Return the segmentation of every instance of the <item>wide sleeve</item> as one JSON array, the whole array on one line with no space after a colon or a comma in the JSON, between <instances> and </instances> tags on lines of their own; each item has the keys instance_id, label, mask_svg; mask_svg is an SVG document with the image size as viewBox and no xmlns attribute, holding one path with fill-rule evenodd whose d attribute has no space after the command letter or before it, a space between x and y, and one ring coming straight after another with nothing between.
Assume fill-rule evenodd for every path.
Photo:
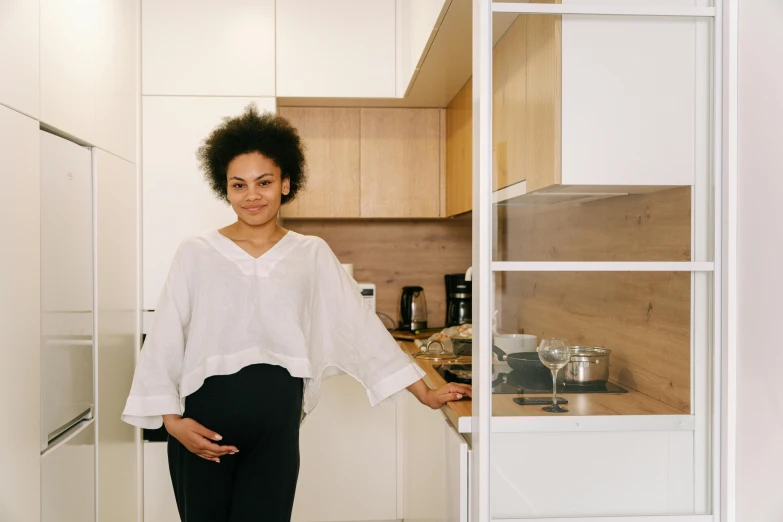
<instances>
[{"instance_id":1,"label":"wide sleeve","mask_svg":"<svg viewBox=\"0 0 783 522\"><path fill-rule=\"evenodd\" d=\"M313 319L311 323L310 344L325 357L325 366L335 366L361 383L366 390L371 405L374 406L389 399L397 399L404 393L406 388L426 375L397 344L373 310L366 308L358 285L345 271L332 251L323 241L319 241L318 255L316 261L316 282L311 314Z\"/></svg>"},{"instance_id":2,"label":"wide sleeve","mask_svg":"<svg viewBox=\"0 0 783 522\"><path fill-rule=\"evenodd\" d=\"M186 276L182 264L180 250L177 251L155 311L151 328L145 340L135 372L131 389L121 418L124 422L146 429L156 429L162 426L163 421L162 416L166 414L182 414L182 410L179 386L190 315L190 295Z\"/></svg>"}]
</instances>

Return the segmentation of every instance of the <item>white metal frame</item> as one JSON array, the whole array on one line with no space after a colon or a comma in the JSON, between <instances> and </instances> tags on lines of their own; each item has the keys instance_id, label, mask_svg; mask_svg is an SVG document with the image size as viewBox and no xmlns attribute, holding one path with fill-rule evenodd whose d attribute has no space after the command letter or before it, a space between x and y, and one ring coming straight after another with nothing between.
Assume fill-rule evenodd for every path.
<instances>
[{"instance_id":1,"label":"white metal frame","mask_svg":"<svg viewBox=\"0 0 783 522\"><path fill-rule=\"evenodd\" d=\"M580 520L600 522L715 522L725 519L721 493L727 493L721 486L728 480L726 470L722 466L722 431L732 434L731 425L725 425L723 414L726 410L731 417L735 404L731 390L727 396L723 387L724 318L723 257L723 157L723 22L724 0L715 0L715 7L686 7L659 6L652 0L649 7L512 3L497 3L490 0L474 0L473 39L473 236L474 311L474 336L479 342L479 356L474 358L474 388L477 392L469 428L473 435L471 518L474 522L491 521L490 489L490 438L493 431L612 431L630 426L622 416L560 419L537 418L535 423L525 419L492 418L491 395L492 334L490 328L494 294L492 278L494 272L523 271L685 271L697 274L711 274L712 316L711 431L711 515L650 516L524 519L528 522L576 522ZM493 229L492 200L492 16L494 12L521 14L650 16L702 18L713 19L711 137L712 207L714 221L712 243L713 261L673 262L516 262L492 260ZM668 421L681 422L679 429L697 430L698 416L676 415L659 423L651 419L643 419L649 428L672 429ZM728 410L724 407L723 400L729 400ZM737 211L730 203L729 212ZM729 273L728 285L733 284Z\"/></svg>"}]
</instances>

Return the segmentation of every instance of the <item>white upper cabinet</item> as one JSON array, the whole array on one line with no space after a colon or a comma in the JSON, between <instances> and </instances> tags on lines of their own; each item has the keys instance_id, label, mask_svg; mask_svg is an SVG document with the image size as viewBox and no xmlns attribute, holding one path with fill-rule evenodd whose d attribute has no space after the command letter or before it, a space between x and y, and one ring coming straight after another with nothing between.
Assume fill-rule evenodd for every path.
<instances>
[{"instance_id":1,"label":"white upper cabinet","mask_svg":"<svg viewBox=\"0 0 783 522\"><path fill-rule=\"evenodd\" d=\"M34 118L39 117L39 2L24 0L0 0L0 79L0 103Z\"/></svg>"},{"instance_id":2,"label":"white upper cabinet","mask_svg":"<svg viewBox=\"0 0 783 522\"><path fill-rule=\"evenodd\" d=\"M275 96L275 0L227 0L219 2L208 0L144 0L142 10L143 95L259 96ZM301 17L307 13L297 12Z\"/></svg>"},{"instance_id":3,"label":"white upper cabinet","mask_svg":"<svg viewBox=\"0 0 783 522\"><path fill-rule=\"evenodd\" d=\"M691 185L709 169L710 87L710 22L706 19L653 17L563 16L562 21L562 185L660 185L664 186ZM671 0L668 4L685 7L694 5L691 0ZM593 0L563 0L570 5L591 4ZM631 5L650 5L648 0L624 0Z\"/></svg>"},{"instance_id":4,"label":"white upper cabinet","mask_svg":"<svg viewBox=\"0 0 783 522\"><path fill-rule=\"evenodd\" d=\"M91 142L95 135L96 62L99 39L99 17L98 0L83 0L68 2L57 0L40 0L40 120L81 140Z\"/></svg>"},{"instance_id":5,"label":"white upper cabinet","mask_svg":"<svg viewBox=\"0 0 783 522\"><path fill-rule=\"evenodd\" d=\"M395 97L395 0L335 0L327 2L322 0L285 0L277 3L277 97Z\"/></svg>"},{"instance_id":6,"label":"white upper cabinet","mask_svg":"<svg viewBox=\"0 0 783 522\"><path fill-rule=\"evenodd\" d=\"M424 56L424 51L436 32L435 28L444 6L444 0L397 0L397 7L396 42L397 46L396 57L397 61L396 78L396 96L403 98Z\"/></svg>"},{"instance_id":7,"label":"white upper cabinet","mask_svg":"<svg viewBox=\"0 0 783 522\"><path fill-rule=\"evenodd\" d=\"M100 2L98 16L100 44L97 49L96 72L95 120L96 132L94 140L95 145L132 163L136 163L136 117L138 94L137 60L138 54L138 33L137 24L139 0L113 0Z\"/></svg>"},{"instance_id":8,"label":"white upper cabinet","mask_svg":"<svg viewBox=\"0 0 783 522\"><path fill-rule=\"evenodd\" d=\"M198 147L213 129L221 123L224 117L239 115L250 102L254 102L260 111L275 111L275 98L209 97L170 97L144 96L143 104L143 309L154 310L176 249L182 240L210 229L224 226L236 221L236 216L229 205L218 200L209 187L198 165L196 154Z\"/></svg>"},{"instance_id":9,"label":"white upper cabinet","mask_svg":"<svg viewBox=\"0 0 783 522\"><path fill-rule=\"evenodd\" d=\"M100 147L130 161L135 160L137 81L137 24L138 0L84 0L65 2L57 0L40 0L40 118L42 122L74 137Z\"/></svg>"}]
</instances>

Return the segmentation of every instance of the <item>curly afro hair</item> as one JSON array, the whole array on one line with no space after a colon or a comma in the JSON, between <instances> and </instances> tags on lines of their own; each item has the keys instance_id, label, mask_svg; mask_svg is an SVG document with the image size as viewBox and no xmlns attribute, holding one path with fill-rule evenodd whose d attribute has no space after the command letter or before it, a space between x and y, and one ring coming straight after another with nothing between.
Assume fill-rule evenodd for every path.
<instances>
[{"instance_id":1,"label":"curly afro hair","mask_svg":"<svg viewBox=\"0 0 783 522\"><path fill-rule=\"evenodd\" d=\"M230 162L239 155L257 152L274 161L281 170L282 177L290 180L290 193L282 196L281 204L285 204L294 199L297 194L304 186L306 181L304 147L298 132L285 118L269 113L260 114L254 104L250 103L241 116L224 118L223 123L214 129L199 148L197 152L197 157L206 178L215 194L223 201L227 201L227 169Z\"/></svg>"}]
</instances>

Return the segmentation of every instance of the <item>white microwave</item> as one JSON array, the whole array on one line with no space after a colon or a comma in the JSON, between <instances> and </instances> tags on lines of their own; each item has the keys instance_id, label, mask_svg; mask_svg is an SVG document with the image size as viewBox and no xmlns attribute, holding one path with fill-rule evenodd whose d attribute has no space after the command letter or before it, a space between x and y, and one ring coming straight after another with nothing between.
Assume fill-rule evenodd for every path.
<instances>
[{"instance_id":1,"label":"white microwave","mask_svg":"<svg viewBox=\"0 0 783 522\"><path fill-rule=\"evenodd\" d=\"M358 283L363 299L365 308L366 308L374 312L376 311L376 285L371 283Z\"/></svg>"}]
</instances>

